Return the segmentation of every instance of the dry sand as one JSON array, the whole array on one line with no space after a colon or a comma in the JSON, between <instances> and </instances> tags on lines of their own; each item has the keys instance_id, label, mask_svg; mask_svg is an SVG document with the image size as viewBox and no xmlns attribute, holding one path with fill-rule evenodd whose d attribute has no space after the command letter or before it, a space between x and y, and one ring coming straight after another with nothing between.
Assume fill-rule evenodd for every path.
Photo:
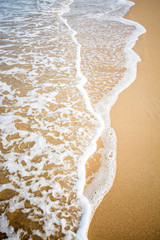
<instances>
[{"instance_id":1,"label":"dry sand","mask_svg":"<svg viewBox=\"0 0 160 240\"><path fill-rule=\"evenodd\" d=\"M160 65L160 0L135 0L136 5L134 6L126 17L140 23L147 29L147 33L140 37L136 45L135 50L140 56L142 60L138 65L137 74L137 78L135 82L119 96L117 103L112 107L111 116L112 126L115 130L118 138L117 155L117 172L115 181L113 187L106 196L96 212L91 223L88 236L90 240L156 240L160 239Z\"/></svg>"}]
</instances>

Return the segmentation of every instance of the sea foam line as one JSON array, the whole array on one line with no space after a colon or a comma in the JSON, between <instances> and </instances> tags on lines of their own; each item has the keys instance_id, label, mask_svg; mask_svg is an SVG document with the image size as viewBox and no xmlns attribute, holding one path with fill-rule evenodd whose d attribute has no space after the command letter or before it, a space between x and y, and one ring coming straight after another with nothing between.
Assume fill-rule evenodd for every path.
<instances>
[{"instance_id":1,"label":"sea foam line","mask_svg":"<svg viewBox=\"0 0 160 240\"><path fill-rule=\"evenodd\" d=\"M77 74L76 73L78 81L79 80L76 86L77 88L80 92L84 99L87 110L96 118L98 125L97 129L93 138L88 147L81 157L80 157L78 169L78 175L77 190L78 196L81 202L83 209L81 220L75 239L78 240L87 240L87 234L90 222L92 210L89 201L84 195L83 193L86 181L86 172L85 168L88 158L92 156L92 154L96 151L97 145L96 143L101 134L104 129L104 122L101 116L97 113L94 110L89 99L87 92L83 87L87 80L85 76L82 74L80 65L81 61L81 55L80 57L81 50L81 46L78 42L75 36L77 34L76 31L72 30L68 23L66 19L62 18L62 16L61 15L61 19L71 32L73 41L77 46L76 66Z\"/></svg>"}]
</instances>

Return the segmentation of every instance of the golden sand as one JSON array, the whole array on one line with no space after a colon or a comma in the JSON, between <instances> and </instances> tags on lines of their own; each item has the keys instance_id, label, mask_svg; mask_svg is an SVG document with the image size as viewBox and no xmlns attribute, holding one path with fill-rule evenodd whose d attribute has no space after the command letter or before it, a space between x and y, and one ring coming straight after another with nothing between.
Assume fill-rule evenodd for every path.
<instances>
[{"instance_id":1,"label":"golden sand","mask_svg":"<svg viewBox=\"0 0 160 240\"><path fill-rule=\"evenodd\" d=\"M112 126L116 132L118 141L117 152L117 172L115 181L113 187L106 196L96 212L91 223L88 236L90 240L156 240L160 239L160 184L159 180L160 168L160 112L160 69L159 65L160 59L160 0L135 0L136 5L134 6L126 17L140 23L147 29L147 33L140 37L136 45L135 50L140 56L142 60L138 65L137 74L137 78L135 82L119 96L117 103L113 107L111 113L111 118Z\"/></svg>"}]
</instances>

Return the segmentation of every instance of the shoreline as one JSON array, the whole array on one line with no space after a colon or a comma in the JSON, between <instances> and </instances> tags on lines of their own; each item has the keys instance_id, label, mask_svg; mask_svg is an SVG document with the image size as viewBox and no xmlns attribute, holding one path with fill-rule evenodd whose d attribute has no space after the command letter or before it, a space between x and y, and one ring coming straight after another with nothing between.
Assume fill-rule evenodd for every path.
<instances>
[{"instance_id":1,"label":"shoreline","mask_svg":"<svg viewBox=\"0 0 160 240\"><path fill-rule=\"evenodd\" d=\"M140 1L136 0L134 5L125 17L139 23L146 28L147 32L139 38L134 48L135 52L141 57L141 61L137 67L137 76L135 81L124 91L120 94L117 101L111 110L111 125L115 131L117 136L117 173L113 186L96 211L91 223L88 236L89 240L117 240L133 240L141 239L158 240L160 237L160 208L158 198L160 196L159 172L160 167L159 162L160 152L159 148L160 130L159 124L160 120L159 108L160 102L159 92L160 92L159 78L160 74L159 68L160 54L159 46L160 34L158 35L160 27L160 15L159 17L160 3L156 0L151 1L147 0Z\"/></svg>"}]
</instances>

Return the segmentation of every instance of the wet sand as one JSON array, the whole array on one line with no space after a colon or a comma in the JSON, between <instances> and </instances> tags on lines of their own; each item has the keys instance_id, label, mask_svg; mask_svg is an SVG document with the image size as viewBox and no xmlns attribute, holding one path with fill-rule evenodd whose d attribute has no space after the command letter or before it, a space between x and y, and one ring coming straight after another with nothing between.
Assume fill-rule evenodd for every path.
<instances>
[{"instance_id":1,"label":"wet sand","mask_svg":"<svg viewBox=\"0 0 160 240\"><path fill-rule=\"evenodd\" d=\"M88 234L89 240L156 240L160 239L160 156L160 69L159 65L160 59L160 0L135 0L136 4L127 15L126 17L140 23L147 29L147 33L141 36L134 49L140 56L142 60L138 65L136 81L120 95L117 102L113 107L111 111L111 118L112 126L116 132L118 141L117 152L117 172L115 181L113 186L97 210L92 220Z\"/></svg>"}]
</instances>

